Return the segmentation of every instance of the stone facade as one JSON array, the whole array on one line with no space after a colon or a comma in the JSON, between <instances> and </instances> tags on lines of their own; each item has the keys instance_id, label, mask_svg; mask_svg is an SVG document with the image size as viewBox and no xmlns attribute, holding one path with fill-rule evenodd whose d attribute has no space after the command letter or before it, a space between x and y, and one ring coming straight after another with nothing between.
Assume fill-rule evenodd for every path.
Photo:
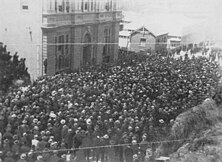
<instances>
[{"instance_id":1,"label":"stone facade","mask_svg":"<svg viewBox=\"0 0 222 162\"><path fill-rule=\"evenodd\" d=\"M113 62L117 60L118 48L118 43L119 25L121 18L121 12L105 12L101 13L81 13L65 15L64 14L62 19L60 14L56 20L56 15L43 15L43 36L48 42L42 42L46 44L45 49L43 46L43 61L47 58L47 74L50 75L54 74L57 72L68 69L76 70L82 66L97 64L101 64L103 62ZM60 21L55 21L58 19ZM68 51L66 54L66 49ZM63 64L62 66L59 64Z\"/></svg>"}]
</instances>

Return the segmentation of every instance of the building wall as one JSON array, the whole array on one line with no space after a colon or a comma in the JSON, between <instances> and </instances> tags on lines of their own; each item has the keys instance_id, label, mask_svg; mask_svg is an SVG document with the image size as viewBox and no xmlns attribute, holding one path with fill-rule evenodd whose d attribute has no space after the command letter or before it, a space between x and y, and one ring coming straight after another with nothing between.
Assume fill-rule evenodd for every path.
<instances>
[{"instance_id":1,"label":"building wall","mask_svg":"<svg viewBox=\"0 0 222 162\"><path fill-rule=\"evenodd\" d=\"M20 58L26 58L26 65L31 76L31 79L36 79L40 75L42 70L41 67L41 59L40 61L42 48L41 41L42 41L41 26L41 22L42 4L41 0L35 1L37 0L28 0L28 10L22 10L21 1L19 0L1 0L1 8L0 6L1 11L0 34L0 41L7 45L8 49L12 55L17 51Z\"/></svg>"},{"instance_id":2,"label":"building wall","mask_svg":"<svg viewBox=\"0 0 222 162\"><path fill-rule=\"evenodd\" d=\"M59 13L43 13L43 31L50 31L55 30L57 34L59 30L67 30L70 36L70 60L71 64L70 64L69 68L73 70L78 70L83 64L83 47L85 46L84 41L84 36L88 33L91 38L91 43L90 41L91 47L91 64L100 64L104 61L104 57L103 53L105 44L105 29L110 30L110 37L109 41L110 51L108 55L110 55L110 61L117 60L118 48L118 42L119 26L122 15L120 11L109 12L85 12L67 13L63 14ZM48 58L52 60L49 60L48 63L53 64L48 66L48 68L53 68L55 64L53 61L55 56L55 50L48 51ZM48 69L49 74L53 74L54 72L58 72L58 69L54 70ZM53 39L51 39L52 42L48 42L49 44L53 43Z\"/></svg>"},{"instance_id":3,"label":"building wall","mask_svg":"<svg viewBox=\"0 0 222 162\"><path fill-rule=\"evenodd\" d=\"M113 51L113 53L112 51L113 55L113 60L115 63L118 59L118 51L119 37L119 29L120 31L119 23L113 23L113 27L114 25L113 30L113 42L116 44L113 44L113 49L112 47Z\"/></svg>"},{"instance_id":4,"label":"building wall","mask_svg":"<svg viewBox=\"0 0 222 162\"><path fill-rule=\"evenodd\" d=\"M45 49L43 47L43 55L47 52L48 67L47 65L47 74L52 75L60 71L65 69L78 70L83 64L83 47L88 44L84 42L84 38L86 34L90 34L91 40L90 44L91 46L91 64L93 64L93 58L95 59L94 62L96 64L101 64L103 61L103 48L105 45L105 29L110 29L111 32L110 37L110 43L108 43L110 46L110 51L109 53L111 62L117 60L118 52L118 39L119 27L119 23L113 22L115 23L109 22L98 23L82 25L77 25L72 27L68 26L61 26L57 28L53 28L43 29L43 45L44 43L48 44ZM58 48L56 53L55 38L62 35L70 35L69 43L69 47L70 51L69 54L70 66L63 69L56 68L56 63L58 66L58 60L56 61L56 55L59 56ZM48 40L45 43L44 40ZM58 44L58 38L57 41Z\"/></svg>"},{"instance_id":5,"label":"building wall","mask_svg":"<svg viewBox=\"0 0 222 162\"><path fill-rule=\"evenodd\" d=\"M157 36L156 39L156 51L162 51L167 49L167 44L168 34L162 34L164 35Z\"/></svg>"},{"instance_id":6,"label":"building wall","mask_svg":"<svg viewBox=\"0 0 222 162\"><path fill-rule=\"evenodd\" d=\"M126 49L129 45L128 46L129 41L129 37L119 37L119 47L122 48Z\"/></svg>"},{"instance_id":7,"label":"building wall","mask_svg":"<svg viewBox=\"0 0 222 162\"><path fill-rule=\"evenodd\" d=\"M103 60L103 55L102 57L104 42L104 25L102 24L98 24L97 34L96 38L97 48L97 64L101 64Z\"/></svg>"},{"instance_id":8,"label":"building wall","mask_svg":"<svg viewBox=\"0 0 222 162\"><path fill-rule=\"evenodd\" d=\"M71 54L72 56L72 62L71 66L72 65L71 69L75 69L79 68L81 63L80 60L81 60L82 46L81 44L74 44L73 46L73 50ZM82 41L82 29L79 25L79 27L76 27L71 30L75 30L73 32L74 35L72 36L73 40L73 43L81 43Z\"/></svg>"},{"instance_id":9,"label":"building wall","mask_svg":"<svg viewBox=\"0 0 222 162\"><path fill-rule=\"evenodd\" d=\"M131 37L131 41L129 42L131 42L130 46L130 50L137 52L139 52L141 50L146 50L144 51L148 50L155 51L155 42L156 40L154 36L150 34L146 34L144 35L141 33L135 33L137 34L133 34ZM141 38L145 38L146 39L145 46L143 46L140 44L140 40Z\"/></svg>"},{"instance_id":10,"label":"building wall","mask_svg":"<svg viewBox=\"0 0 222 162\"><path fill-rule=\"evenodd\" d=\"M84 42L83 44L84 35L88 32L91 36L91 59L92 59L91 63L93 63L93 58L95 59L95 63L100 65L103 61L103 49L105 45L105 32L104 34L105 29L110 29L111 31L110 44L110 57L111 61L117 59L118 47L118 41L119 23L114 23L106 22L108 23L92 24L93 25L78 26L73 28L75 34L73 35L74 41L73 60L73 65L72 67L74 71L74 69L78 69L82 64L83 60L83 50Z\"/></svg>"}]
</instances>

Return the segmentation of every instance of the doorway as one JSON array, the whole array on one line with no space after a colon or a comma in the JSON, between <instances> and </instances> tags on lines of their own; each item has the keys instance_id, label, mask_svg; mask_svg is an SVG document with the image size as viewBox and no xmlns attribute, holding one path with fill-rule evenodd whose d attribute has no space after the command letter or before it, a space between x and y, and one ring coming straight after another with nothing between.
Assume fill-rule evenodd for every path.
<instances>
[{"instance_id":1,"label":"doorway","mask_svg":"<svg viewBox=\"0 0 222 162\"><path fill-rule=\"evenodd\" d=\"M91 51L92 53L91 48L91 43L90 45L91 41L91 37L89 33L87 33L84 38L83 53L83 66L88 65L92 64L91 63Z\"/></svg>"}]
</instances>

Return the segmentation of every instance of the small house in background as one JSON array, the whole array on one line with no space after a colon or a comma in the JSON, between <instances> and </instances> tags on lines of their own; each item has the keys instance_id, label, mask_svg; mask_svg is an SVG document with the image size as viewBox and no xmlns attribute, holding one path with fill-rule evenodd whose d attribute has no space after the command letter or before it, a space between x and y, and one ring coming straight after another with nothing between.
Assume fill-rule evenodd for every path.
<instances>
[{"instance_id":1,"label":"small house in background","mask_svg":"<svg viewBox=\"0 0 222 162\"><path fill-rule=\"evenodd\" d=\"M120 31L119 36L119 45L121 49L125 49L131 51L137 52L146 51L150 53L153 52L155 52L155 46L156 38L154 34L148 30L145 26L141 26L140 28L126 28L125 26L124 30Z\"/></svg>"},{"instance_id":2,"label":"small house in background","mask_svg":"<svg viewBox=\"0 0 222 162\"><path fill-rule=\"evenodd\" d=\"M156 37L156 51L159 52L169 52L175 49L180 47L181 45L181 36L175 35L170 33L167 33L160 35Z\"/></svg>"}]
</instances>

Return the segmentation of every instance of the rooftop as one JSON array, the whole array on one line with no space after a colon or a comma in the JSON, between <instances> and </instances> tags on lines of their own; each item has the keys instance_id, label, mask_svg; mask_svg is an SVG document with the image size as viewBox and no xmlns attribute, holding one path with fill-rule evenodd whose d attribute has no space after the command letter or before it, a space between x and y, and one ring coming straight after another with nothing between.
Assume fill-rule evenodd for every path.
<instances>
[{"instance_id":1,"label":"rooftop","mask_svg":"<svg viewBox=\"0 0 222 162\"><path fill-rule=\"evenodd\" d=\"M130 36L132 32L130 31L120 31L119 35L122 36L130 37L128 36Z\"/></svg>"},{"instance_id":2,"label":"rooftop","mask_svg":"<svg viewBox=\"0 0 222 162\"><path fill-rule=\"evenodd\" d=\"M169 41L178 41L178 42L182 40L179 38L170 38Z\"/></svg>"}]
</instances>

